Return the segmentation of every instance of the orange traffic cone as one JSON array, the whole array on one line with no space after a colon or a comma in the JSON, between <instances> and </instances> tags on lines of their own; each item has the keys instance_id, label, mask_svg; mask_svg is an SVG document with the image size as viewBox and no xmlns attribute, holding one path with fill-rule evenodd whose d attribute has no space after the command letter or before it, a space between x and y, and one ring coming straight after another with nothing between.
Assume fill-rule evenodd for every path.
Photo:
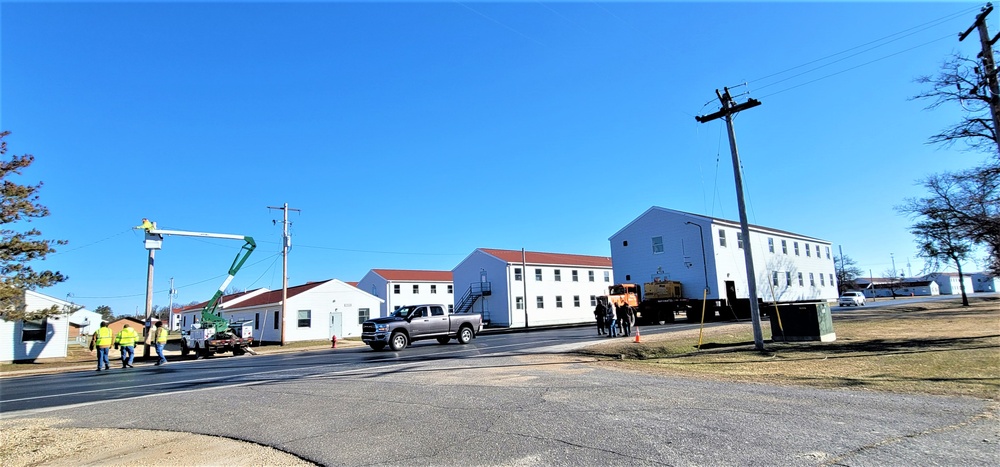
<instances>
[{"instance_id":1,"label":"orange traffic cone","mask_svg":"<svg viewBox=\"0 0 1000 467\"><path fill-rule=\"evenodd\" d=\"M634 342L636 343L640 343L640 332L638 326L636 326L635 331L635 338Z\"/></svg>"}]
</instances>

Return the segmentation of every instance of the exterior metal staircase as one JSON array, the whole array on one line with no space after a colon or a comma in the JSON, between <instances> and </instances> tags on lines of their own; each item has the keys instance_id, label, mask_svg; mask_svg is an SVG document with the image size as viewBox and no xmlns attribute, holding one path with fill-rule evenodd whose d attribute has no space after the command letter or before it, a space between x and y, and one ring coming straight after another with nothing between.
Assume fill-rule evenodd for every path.
<instances>
[{"instance_id":1,"label":"exterior metal staircase","mask_svg":"<svg viewBox=\"0 0 1000 467\"><path fill-rule=\"evenodd\" d=\"M456 306L453 313L466 313L471 311L474 304L480 297L491 295L491 282L473 282L470 286ZM484 324L489 322L488 316L483 316Z\"/></svg>"}]
</instances>

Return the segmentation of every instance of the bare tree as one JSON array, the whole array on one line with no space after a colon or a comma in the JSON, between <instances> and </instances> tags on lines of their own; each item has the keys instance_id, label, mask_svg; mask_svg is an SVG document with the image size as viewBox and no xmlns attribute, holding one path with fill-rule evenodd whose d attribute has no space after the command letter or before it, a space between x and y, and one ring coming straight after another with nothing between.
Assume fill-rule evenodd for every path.
<instances>
[{"instance_id":1,"label":"bare tree","mask_svg":"<svg viewBox=\"0 0 1000 467\"><path fill-rule=\"evenodd\" d=\"M956 104L962 109L963 117L957 122L929 138L929 143L940 144L949 147L960 141L968 149L977 152L993 153L1000 158L1000 148L990 109L990 96L984 71L977 60L955 54L943 63L937 75L918 77L915 81L921 84L930 84L930 90L921 93L910 99L921 99L931 101L924 109L933 110L947 104Z\"/></svg>"},{"instance_id":2,"label":"bare tree","mask_svg":"<svg viewBox=\"0 0 1000 467\"><path fill-rule=\"evenodd\" d=\"M834 258L838 287L840 293L850 289L856 288L855 280L862 276L863 272L857 265L856 261L846 255L836 256Z\"/></svg>"},{"instance_id":3,"label":"bare tree","mask_svg":"<svg viewBox=\"0 0 1000 467\"><path fill-rule=\"evenodd\" d=\"M919 248L918 255L926 259L929 268L938 270L942 264L952 264L956 266L958 273L963 306L970 306L965 288L962 265L972 251L972 246L955 227L956 222L945 213L934 215L925 215L923 219L914 224L910 231L917 237Z\"/></svg>"}]
</instances>

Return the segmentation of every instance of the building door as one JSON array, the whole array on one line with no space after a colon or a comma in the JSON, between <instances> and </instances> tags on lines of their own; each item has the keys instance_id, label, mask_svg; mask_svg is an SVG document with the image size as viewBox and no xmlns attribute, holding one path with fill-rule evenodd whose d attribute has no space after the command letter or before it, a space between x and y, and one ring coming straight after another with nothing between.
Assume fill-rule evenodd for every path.
<instances>
[{"instance_id":1,"label":"building door","mask_svg":"<svg viewBox=\"0 0 1000 467\"><path fill-rule=\"evenodd\" d=\"M730 307L731 307L736 303L737 297L735 283L734 281L725 281L726 293L727 301Z\"/></svg>"},{"instance_id":2,"label":"building door","mask_svg":"<svg viewBox=\"0 0 1000 467\"><path fill-rule=\"evenodd\" d=\"M330 316L330 321L329 336L341 336L337 338L343 337L342 325L343 327L342 316L342 312L333 312Z\"/></svg>"}]
</instances>

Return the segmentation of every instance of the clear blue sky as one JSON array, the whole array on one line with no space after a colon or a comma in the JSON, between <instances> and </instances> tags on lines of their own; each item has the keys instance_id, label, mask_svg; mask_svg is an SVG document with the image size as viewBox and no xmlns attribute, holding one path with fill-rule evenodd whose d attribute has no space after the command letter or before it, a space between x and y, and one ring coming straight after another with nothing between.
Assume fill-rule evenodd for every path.
<instances>
[{"instance_id":1,"label":"clear blue sky","mask_svg":"<svg viewBox=\"0 0 1000 467\"><path fill-rule=\"evenodd\" d=\"M927 145L926 138L961 116L957 107L924 112L915 77L935 73L950 52L977 53L978 41L957 42L957 34L971 25L981 3L476 3L115 3L87 4L2 2L1 11L0 128L11 131L8 154L34 153L37 161L17 181L45 183L40 195L52 216L31 223L48 238L70 241L38 266L61 271L71 279L41 292L94 308L106 303L118 314L132 313L144 305L146 255L139 232L130 230L145 216L170 229L252 235L260 246L232 284L239 288L281 288L280 212L266 209L286 202L293 208L289 284L333 278L355 282L371 268L450 269L478 246L609 256L608 237L653 205L738 220L731 162L723 121L698 124L693 117L718 110L715 89L727 86L764 102L734 119L753 223L825 239L877 275L889 268L892 253L898 268L921 269L907 219L893 210L905 198L924 193L915 181L931 173L973 166L981 157ZM240 242L169 237L157 255L154 303L165 306L171 276L181 303L206 300L221 283ZM988 26L1000 31L995 11Z\"/></svg>"}]
</instances>

